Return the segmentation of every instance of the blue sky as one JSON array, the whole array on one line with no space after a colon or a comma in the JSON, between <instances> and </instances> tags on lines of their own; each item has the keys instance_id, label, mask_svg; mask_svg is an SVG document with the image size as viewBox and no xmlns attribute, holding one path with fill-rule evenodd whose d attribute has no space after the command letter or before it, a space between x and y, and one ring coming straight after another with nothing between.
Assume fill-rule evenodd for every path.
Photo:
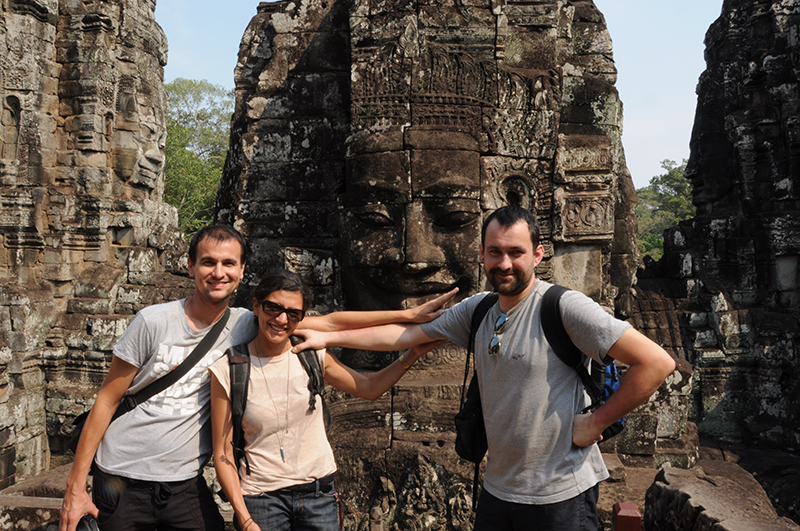
<instances>
[{"instance_id":1,"label":"blue sky","mask_svg":"<svg viewBox=\"0 0 800 531\"><path fill-rule=\"evenodd\" d=\"M696 103L695 89L699 75L705 69L703 40L708 27L720 14L723 0L594 0L597 7L605 16L614 46L614 57L619 74L617 85L624 107L623 141L628 166L637 189L646 186L651 177L663 173L660 162L667 158L679 162L690 155L688 145ZM157 0L156 19L163 28L169 41L169 61L165 71L166 82L177 78L204 79L227 88L233 88L233 71L242 34L255 13L259 0Z\"/></svg>"}]
</instances>

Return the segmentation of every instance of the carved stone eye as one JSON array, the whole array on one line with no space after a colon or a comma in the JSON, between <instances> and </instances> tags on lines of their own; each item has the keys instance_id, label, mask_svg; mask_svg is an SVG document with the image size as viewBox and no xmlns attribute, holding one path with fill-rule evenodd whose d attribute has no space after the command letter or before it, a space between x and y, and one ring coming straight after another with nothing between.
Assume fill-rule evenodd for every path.
<instances>
[{"instance_id":1,"label":"carved stone eye","mask_svg":"<svg viewBox=\"0 0 800 531\"><path fill-rule=\"evenodd\" d=\"M355 212L354 215L357 219L367 226L378 228L394 226L394 221L385 213L377 211L363 211L361 212Z\"/></svg>"},{"instance_id":2,"label":"carved stone eye","mask_svg":"<svg viewBox=\"0 0 800 531\"><path fill-rule=\"evenodd\" d=\"M478 214L474 212L462 211L452 211L438 217L435 221L435 225L440 228L448 229L459 228L467 225L473 221L478 217Z\"/></svg>"}]
</instances>

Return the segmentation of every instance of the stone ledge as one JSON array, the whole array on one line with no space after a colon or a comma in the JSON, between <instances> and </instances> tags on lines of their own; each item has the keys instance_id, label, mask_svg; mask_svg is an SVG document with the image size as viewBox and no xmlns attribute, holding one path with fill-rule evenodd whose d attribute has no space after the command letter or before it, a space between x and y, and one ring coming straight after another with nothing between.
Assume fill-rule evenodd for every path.
<instances>
[{"instance_id":1,"label":"stone ledge","mask_svg":"<svg viewBox=\"0 0 800 531\"><path fill-rule=\"evenodd\" d=\"M702 460L693 469L687 470L664 468L657 474L654 484L647 490L644 525L647 531L686 531L712 529L720 531L800 531L800 527L789 519L778 516L765 492L753 476L736 464L727 462Z\"/></svg>"}]
</instances>

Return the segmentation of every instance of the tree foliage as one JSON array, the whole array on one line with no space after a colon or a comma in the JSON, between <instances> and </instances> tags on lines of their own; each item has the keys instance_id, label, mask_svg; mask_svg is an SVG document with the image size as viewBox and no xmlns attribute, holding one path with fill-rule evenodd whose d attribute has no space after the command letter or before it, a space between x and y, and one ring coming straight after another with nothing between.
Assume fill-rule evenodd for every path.
<instances>
[{"instance_id":1,"label":"tree foliage","mask_svg":"<svg viewBox=\"0 0 800 531\"><path fill-rule=\"evenodd\" d=\"M637 194L639 202L636 210L638 221L638 237L640 252L644 255L648 255L657 260L661 257L663 250L663 231L676 225L681 221L695 217L695 208L692 203L692 189L691 184L684 176L687 161L684 159L680 165L671 160L664 160L660 163L666 173L652 177L648 186L637 190Z\"/></svg>"},{"instance_id":2,"label":"tree foliage","mask_svg":"<svg viewBox=\"0 0 800 531\"><path fill-rule=\"evenodd\" d=\"M167 119L167 133L164 174L165 184L164 200L178 209L181 229L188 235L213 221L216 195L228 148L231 115L233 108L233 92L203 80L177 79L164 85L169 97L169 109Z\"/></svg>"}]
</instances>

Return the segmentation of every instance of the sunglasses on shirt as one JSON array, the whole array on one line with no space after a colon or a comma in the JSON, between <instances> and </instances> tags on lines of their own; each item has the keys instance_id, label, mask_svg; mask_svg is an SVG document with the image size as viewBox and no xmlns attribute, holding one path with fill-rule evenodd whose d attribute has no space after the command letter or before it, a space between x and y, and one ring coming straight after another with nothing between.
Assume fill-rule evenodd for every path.
<instances>
[{"instance_id":1,"label":"sunglasses on shirt","mask_svg":"<svg viewBox=\"0 0 800 531\"><path fill-rule=\"evenodd\" d=\"M265 314L271 317L275 318L279 316L283 313L286 313L287 319L292 322L301 322L305 316L305 310L292 308L286 308L278 304L267 300L261 302L262 309Z\"/></svg>"},{"instance_id":2,"label":"sunglasses on shirt","mask_svg":"<svg viewBox=\"0 0 800 531\"><path fill-rule=\"evenodd\" d=\"M493 334L490 340L488 351L488 353L491 357L497 355L500 349L500 339L499 335L502 331L507 321L507 317L506 314L501 314L498 318L495 324Z\"/></svg>"}]
</instances>

